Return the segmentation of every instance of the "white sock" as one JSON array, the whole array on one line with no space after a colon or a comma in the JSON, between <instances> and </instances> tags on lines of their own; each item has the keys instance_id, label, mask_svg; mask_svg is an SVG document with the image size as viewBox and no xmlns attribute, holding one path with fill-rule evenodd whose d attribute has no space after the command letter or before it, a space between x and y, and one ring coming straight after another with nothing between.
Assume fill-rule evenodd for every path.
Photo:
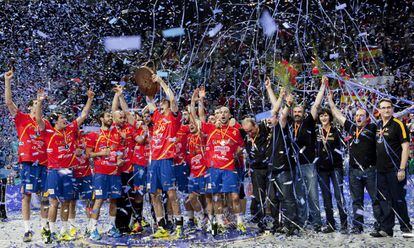
<instances>
[{"instance_id":1,"label":"white sock","mask_svg":"<svg viewBox=\"0 0 414 248\"><path fill-rule=\"evenodd\" d=\"M46 218L41 218L41 227L45 229L48 229L48 219Z\"/></svg>"},{"instance_id":2,"label":"white sock","mask_svg":"<svg viewBox=\"0 0 414 248\"><path fill-rule=\"evenodd\" d=\"M223 215L224 214L216 214L216 220L218 224L224 226Z\"/></svg>"},{"instance_id":3,"label":"white sock","mask_svg":"<svg viewBox=\"0 0 414 248\"><path fill-rule=\"evenodd\" d=\"M243 219L240 213L236 213L238 214L235 214L237 219L237 224L242 224L243 223Z\"/></svg>"},{"instance_id":4,"label":"white sock","mask_svg":"<svg viewBox=\"0 0 414 248\"><path fill-rule=\"evenodd\" d=\"M109 216L110 225L115 226L115 220L116 216Z\"/></svg>"},{"instance_id":5,"label":"white sock","mask_svg":"<svg viewBox=\"0 0 414 248\"><path fill-rule=\"evenodd\" d=\"M50 231L51 233L55 233L56 231L56 223L54 222L49 222Z\"/></svg>"},{"instance_id":6,"label":"white sock","mask_svg":"<svg viewBox=\"0 0 414 248\"><path fill-rule=\"evenodd\" d=\"M76 227L76 223L75 219L68 219L69 224L74 227Z\"/></svg>"},{"instance_id":7,"label":"white sock","mask_svg":"<svg viewBox=\"0 0 414 248\"><path fill-rule=\"evenodd\" d=\"M68 221L62 221L61 233L63 233L67 231L68 227Z\"/></svg>"},{"instance_id":8,"label":"white sock","mask_svg":"<svg viewBox=\"0 0 414 248\"><path fill-rule=\"evenodd\" d=\"M89 228L89 231L94 231L97 227L97 222L99 221L92 218L90 218L88 230Z\"/></svg>"},{"instance_id":9,"label":"white sock","mask_svg":"<svg viewBox=\"0 0 414 248\"><path fill-rule=\"evenodd\" d=\"M30 220L24 220L24 224L25 232L29 232L31 230L30 225Z\"/></svg>"}]
</instances>

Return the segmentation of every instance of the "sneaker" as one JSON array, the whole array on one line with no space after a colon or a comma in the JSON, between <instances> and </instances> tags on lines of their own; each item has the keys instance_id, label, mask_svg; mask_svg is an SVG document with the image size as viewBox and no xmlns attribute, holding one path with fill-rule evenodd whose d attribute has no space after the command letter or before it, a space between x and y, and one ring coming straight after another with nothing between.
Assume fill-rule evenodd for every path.
<instances>
[{"instance_id":1,"label":"sneaker","mask_svg":"<svg viewBox=\"0 0 414 248\"><path fill-rule=\"evenodd\" d=\"M177 239L183 239L185 237L183 231L183 227L181 225L177 225L173 234L173 236Z\"/></svg>"},{"instance_id":2,"label":"sneaker","mask_svg":"<svg viewBox=\"0 0 414 248\"><path fill-rule=\"evenodd\" d=\"M411 233L412 231L412 229L408 228L401 228L402 233Z\"/></svg>"},{"instance_id":3,"label":"sneaker","mask_svg":"<svg viewBox=\"0 0 414 248\"><path fill-rule=\"evenodd\" d=\"M89 237L90 239L96 241L101 239L102 238L98 231L99 230L95 228L90 234Z\"/></svg>"},{"instance_id":4,"label":"sneaker","mask_svg":"<svg viewBox=\"0 0 414 248\"><path fill-rule=\"evenodd\" d=\"M66 231L62 233L61 232L58 238L59 241L70 241L74 240L74 237L70 235L68 231Z\"/></svg>"},{"instance_id":5,"label":"sneaker","mask_svg":"<svg viewBox=\"0 0 414 248\"><path fill-rule=\"evenodd\" d=\"M324 228L323 228L321 232L327 234L327 233L331 233L335 232L335 231L334 227L333 229L330 225L328 226Z\"/></svg>"},{"instance_id":6,"label":"sneaker","mask_svg":"<svg viewBox=\"0 0 414 248\"><path fill-rule=\"evenodd\" d=\"M371 233L370 232L370 236L377 238L385 237L390 236L392 237L392 235L388 235L385 231L379 230L381 231L375 231Z\"/></svg>"},{"instance_id":7,"label":"sneaker","mask_svg":"<svg viewBox=\"0 0 414 248\"><path fill-rule=\"evenodd\" d=\"M77 231L76 227L72 226L69 231L69 235L73 237L76 237L77 233Z\"/></svg>"},{"instance_id":8,"label":"sneaker","mask_svg":"<svg viewBox=\"0 0 414 248\"><path fill-rule=\"evenodd\" d=\"M239 223L238 225L237 223L237 231L239 231L241 233L246 233L246 228L244 224L243 223Z\"/></svg>"},{"instance_id":9,"label":"sneaker","mask_svg":"<svg viewBox=\"0 0 414 248\"><path fill-rule=\"evenodd\" d=\"M146 218L142 218L141 222L141 226L144 228L144 227L148 227L150 224L144 219Z\"/></svg>"},{"instance_id":10,"label":"sneaker","mask_svg":"<svg viewBox=\"0 0 414 248\"><path fill-rule=\"evenodd\" d=\"M151 236L156 239L159 238L168 238L169 236L169 234L167 230L162 227L158 227L156 232Z\"/></svg>"},{"instance_id":11,"label":"sneaker","mask_svg":"<svg viewBox=\"0 0 414 248\"><path fill-rule=\"evenodd\" d=\"M24 232L23 242L31 242L33 237L33 231L29 231L25 233Z\"/></svg>"},{"instance_id":12,"label":"sneaker","mask_svg":"<svg viewBox=\"0 0 414 248\"><path fill-rule=\"evenodd\" d=\"M118 229L116 227L112 226L107 233L108 236L115 238L121 237L122 235Z\"/></svg>"},{"instance_id":13,"label":"sneaker","mask_svg":"<svg viewBox=\"0 0 414 248\"><path fill-rule=\"evenodd\" d=\"M222 234L227 232L227 230L225 226L223 225L221 225L217 224L217 234Z\"/></svg>"},{"instance_id":14,"label":"sneaker","mask_svg":"<svg viewBox=\"0 0 414 248\"><path fill-rule=\"evenodd\" d=\"M142 226L139 222L135 222L132 228L131 229L131 233L141 233L143 231L143 227Z\"/></svg>"},{"instance_id":15,"label":"sneaker","mask_svg":"<svg viewBox=\"0 0 414 248\"><path fill-rule=\"evenodd\" d=\"M42 240L43 240L45 244L50 244L51 242L51 234L50 230L48 230L44 228L42 228L41 233Z\"/></svg>"},{"instance_id":16,"label":"sneaker","mask_svg":"<svg viewBox=\"0 0 414 248\"><path fill-rule=\"evenodd\" d=\"M87 238L89 237L91 233L88 228L85 228L85 230L83 234L84 237Z\"/></svg>"},{"instance_id":17,"label":"sneaker","mask_svg":"<svg viewBox=\"0 0 414 248\"><path fill-rule=\"evenodd\" d=\"M292 236L298 233L299 231L300 230L296 227L290 227L289 229L288 227L285 233L285 234L287 237Z\"/></svg>"}]
</instances>

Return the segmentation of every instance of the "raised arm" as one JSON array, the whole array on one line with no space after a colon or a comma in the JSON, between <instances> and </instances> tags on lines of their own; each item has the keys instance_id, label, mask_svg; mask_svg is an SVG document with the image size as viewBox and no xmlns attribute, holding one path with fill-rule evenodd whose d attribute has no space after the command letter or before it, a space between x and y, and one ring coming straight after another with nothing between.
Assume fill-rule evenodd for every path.
<instances>
[{"instance_id":1,"label":"raised arm","mask_svg":"<svg viewBox=\"0 0 414 248\"><path fill-rule=\"evenodd\" d=\"M12 116L15 116L17 112L18 109L12 99L11 86L11 81L13 77L14 74L12 70L10 70L4 74L5 80L5 102Z\"/></svg>"},{"instance_id":2,"label":"raised arm","mask_svg":"<svg viewBox=\"0 0 414 248\"><path fill-rule=\"evenodd\" d=\"M119 102L121 106L122 111L125 113L127 119L129 124L132 125L134 125L135 121L134 115L129 111L129 108L124 97L124 96L121 91L121 94L119 96Z\"/></svg>"},{"instance_id":3,"label":"raised arm","mask_svg":"<svg viewBox=\"0 0 414 248\"><path fill-rule=\"evenodd\" d=\"M279 121L282 128L284 128L286 126L288 117L293 103L293 96L289 93L286 97L286 103L284 107L280 116L280 117Z\"/></svg>"},{"instance_id":4,"label":"raised arm","mask_svg":"<svg viewBox=\"0 0 414 248\"><path fill-rule=\"evenodd\" d=\"M80 116L76 119L78 126L81 126L84 121L85 121L89 113L93 99L95 94L94 93L90 88L87 92L88 99L82 111Z\"/></svg>"},{"instance_id":5,"label":"raised arm","mask_svg":"<svg viewBox=\"0 0 414 248\"><path fill-rule=\"evenodd\" d=\"M197 114L195 108L195 104L197 100L197 96L199 95L199 90L200 89L196 88L193 93L191 98L190 111L190 117L193 122L196 123L195 120L197 120Z\"/></svg>"},{"instance_id":6,"label":"raised arm","mask_svg":"<svg viewBox=\"0 0 414 248\"><path fill-rule=\"evenodd\" d=\"M201 86L199 92L199 96L198 113L200 121L205 122L206 122L206 117L205 113L204 100L206 95L205 88L204 86Z\"/></svg>"},{"instance_id":7,"label":"raised arm","mask_svg":"<svg viewBox=\"0 0 414 248\"><path fill-rule=\"evenodd\" d=\"M285 94L286 93L284 88L282 87L280 91L279 98L276 98L276 97L271 85L270 78L269 80L268 76L265 82L265 85L269 99L270 99L272 106L272 111L271 109L272 116L277 115L278 111L279 112L282 102L283 98Z\"/></svg>"},{"instance_id":8,"label":"raised arm","mask_svg":"<svg viewBox=\"0 0 414 248\"><path fill-rule=\"evenodd\" d=\"M35 111L35 118L39 128L39 130L45 130L45 123L43 119L42 118L42 102L47 98L43 89L39 89L37 95L37 102L35 105L36 110Z\"/></svg>"},{"instance_id":9,"label":"raised arm","mask_svg":"<svg viewBox=\"0 0 414 248\"><path fill-rule=\"evenodd\" d=\"M323 98L327 83L328 83L328 79L326 76L322 76L322 79L321 86L315 100L315 102L311 109L311 114L314 120L318 119L317 118L317 113L318 109L320 106L322 102Z\"/></svg>"},{"instance_id":10,"label":"raised arm","mask_svg":"<svg viewBox=\"0 0 414 248\"><path fill-rule=\"evenodd\" d=\"M163 90L167 96L170 102L170 108L173 113L177 113L178 111L178 107L177 103L175 99L174 93L170 88L158 75L154 74L152 78L154 82L158 82Z\"/></svg>"},{"instance_id":11,"label":"raised arm","mask_svg":"<svg viewBox=\"0 0 414 248\"><path fill-rule=\"evenodd\" d=\"M332 114L338 121L342 126L345 124L346 118L342 113L335 105L334 101L333 100L333 96L331 91L329 91L327 99L328 99L328 103L330 108L332 112Z\"/></svg>"},{"instance_id":12,"label":"raised arm","mask_svg":"<svg viewBox=\"0 0 414 248\"><path fill-rule=\"evenodd\" d=\"M115 92L112 103L111 108L112 113L113 113L119 110L119 97L122 93L122 88L121 86L117 86L113 89Z\"/></svg>"}]
</instances>

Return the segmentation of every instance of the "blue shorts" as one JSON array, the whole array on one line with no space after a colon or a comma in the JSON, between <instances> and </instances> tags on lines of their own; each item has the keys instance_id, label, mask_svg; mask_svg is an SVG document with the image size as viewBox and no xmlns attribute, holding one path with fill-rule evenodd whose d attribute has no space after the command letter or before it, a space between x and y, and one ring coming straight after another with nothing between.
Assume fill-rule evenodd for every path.
<instances>
[{"instance_id":1,"label":"blue shorts","mask_svg":"<svg viewBox=\"0 0 414 248\"><path fill-rule=\"evenodd\" d=\"M73 171L70 169L48 169L47 174L47 189L48 197L61 200L70 200L74 199L73 176Z\"/></svg>"},{"instance_id":2,"label":"blue shorts","mask_svg":"<svg viewBox=\"0 0 414 248\"><path fill-rule=\"evenodd\" d=\"M92 194L93 190L92 183L93 179L92 175L83 177L79 178L75 178L73 185L74 189L74 199L77 200L88 200L92 199Z\"/></svg>"},{"instance_id":3,"label":"blue shorts","mask_svg":"<svg viewBox=\"0 0 414 248\"><path fill-rule=\"evenodd\" d=\"M22 185L22 193L24 194L28 194L44 192L48 189L46 189L47 173L47 169L45 166L30 162L21 162L22 168L20 172L20 173Z\"/></svg>"},{"instance_id":4,"label":"blue shorts","mask_svg":"<svg viewBox=\"0 0 414 248\"><path fill-rule=\"evenodd\" d=\"M206 193L210 193L214 194L219 193L239 193L239 185L240 187L239 177L237 171L223 170L222 169L210 168L208 171L208 175L206 179L206 184L207 186Z\"/></svg>"},{"instance_id":5,"label":"blue shorts","mask_svg":"<svg viewBox=\"0 0 414 248\"><path fill-rule=\"evenodd\" d=\"M191 177L189 178L188 187L188 192L191 193L196 192L194 193L204 194L206 190L206 178L203 176L199 176L201 177Z\"/></svg>"},{"instance_id":6,"label":"blue shorts","mask_svg":"<svg viewBox=\"0 0 414 248\"><path fill-rule=\"evenodd\" d=\"M122 184L121 177L122 176L116 175L95 174L93 180L93 186L94 190L93 193L95 199L116 199L121 197Z\"/></svg>"},{"instance_id":7,"label":"blue shorts","mask_svg":"<svg viewBox=\"0 0 414 248\"><path fill-rule=\"evenodd\" d=\"M147 167L138 165L134 165L134 189L135 193L139 194L140 195L144 195L146 192L146 183L147 171Z\"/></svg>"},{"instance_id":8,"label":"blue shorts","mask_svg":"<svg viewBox=\"0 0 414 248\"><path fill-rule=\"evenodd\" d=\"M188 165L185 164L187 163L185 163L178 165L174 165L174 173L179 191L186 193L188 192L188 182L189 182L188 178L190 173L190 169Z\"/></svg>"},{"instance_id":9,"label":"blue shorts","mask_svg":"<svg viewBox=\"0 0 414 248\"><path fill-rule=\"evenodd\" d=\"M164 159L160 160L152 160L150 166L148 167L147 180L147 188L150 193L154 193L158 190L167 191L172 190L176 190L176 180L174 172L173 163L173 159Z\"/></svg>"}]
</instances>

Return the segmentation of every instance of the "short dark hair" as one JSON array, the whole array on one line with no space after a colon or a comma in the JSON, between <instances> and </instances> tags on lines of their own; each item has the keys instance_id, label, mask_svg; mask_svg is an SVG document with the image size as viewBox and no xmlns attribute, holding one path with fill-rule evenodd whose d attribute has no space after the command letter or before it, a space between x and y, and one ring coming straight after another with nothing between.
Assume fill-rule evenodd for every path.
<instances>
[{"instance_id":1,"label":"short dark hair","mask_svg":"<svg viewBox=\"0 0 414 248\"><path fill-rule=\"evenodd\" d=\"M110 113L106 111L103 111L99 113L98 117L98 121L101 122L101 120L99 119L104 118L105 114L109 113L108 114Z\"/></svg>"},{"instance_id":2,"label":"short dark hair","mask_svg":"<svg viewBox=\"0 0 414 248\"><path fill-rule=\"evenodd\" d=\"M55 111L57 112L53 112L49 117L49 121L53 128L54 127L55 127L57 121L62 114L61 112Z\"/></svg>"},{"instance_id":3,"label":"short dark hair","mask_svg":"<svg viewBox=\"0 0 414 248\"><path fill-rule=\"evenodd\" d=\"M387 98L383 98L378 102L378 106L383 102L387 102L391 104L392 106L393 104L393 103L391 99Z\"/></svg>"},{"instance_id":4,"label":"short dark hair","mask_svg":"<svg viewBox=\"0 0 414 248\"><path fill-rule=\"evenodd\" d=\"M324 114L328 114L329 118L329 121L332 122L333 120L333 116L331 110L328 108L327 108L323 107L325 108L320 108L318 111L318 115L317 113L318 119L318 123L320 123L320 121L319 117Z\"/></svg>"}]
</instances>

